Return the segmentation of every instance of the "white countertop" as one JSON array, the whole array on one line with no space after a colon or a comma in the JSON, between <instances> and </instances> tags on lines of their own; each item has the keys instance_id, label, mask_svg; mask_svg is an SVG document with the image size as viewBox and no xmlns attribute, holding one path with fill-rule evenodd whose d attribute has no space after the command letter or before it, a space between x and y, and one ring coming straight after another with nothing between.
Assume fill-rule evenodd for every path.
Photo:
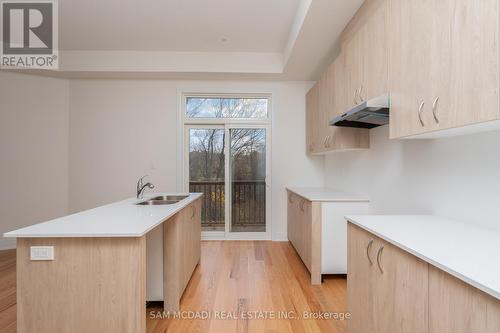
<instances>
[{"instance_id":1,"label":"white countertop","mask_svg":"<svg viewBox=\"0 0 500 333\"><path fill-rule=\"evenodd\" d=\"M30 238L37 237L141 237L172 216L195 200L201 197L202 193L191 193L187 198L182 200L175 204L167 205L136 205L135 203L141 202L153 197L168 194L157 193L153 194L149 193L144 199L131 198L74 214L37 224L3 234L4 236L13 238L24 237Z\"/></svg>"},{"instance_id":2,"label":"white countertop","mask_svg":"<svg viewBox=\"0 0 500 333\"><path fill-rule=\"evenodd\" d=\"M319 202L369 202L369 199L360 196L342 192L338 191L328 188L300 187L287 187L286 189L310 201Z\"/></svg>"},{"instance_id":3,"label":"white countertop","mask_svg":"<svg viewBox=\"0 0 500 333\"><path fill-rule=\"evenodd\" d=\"M463 223L448 219L434 216L404 215L370 215L366 216L346 216L347 220L442 270L500 300L500 232L473 224Z\"/></svg>"}]
</instances>

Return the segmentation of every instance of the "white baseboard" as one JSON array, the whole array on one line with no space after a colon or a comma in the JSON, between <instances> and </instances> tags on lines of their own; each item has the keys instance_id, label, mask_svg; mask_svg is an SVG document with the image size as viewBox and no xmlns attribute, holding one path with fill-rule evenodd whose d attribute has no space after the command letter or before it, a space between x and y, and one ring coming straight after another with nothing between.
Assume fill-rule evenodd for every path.
<instances>
[{"instance_id":1,"label":"white baseboard","mask_svg":"<svg viewBox=\"0 0 500 333\"><path fill-rule=\"evenodd\" d=\"M6 238L0 237L0 250L16 249L16 239L14 238Z\"/></svg>"},{"instance_id":2,"label":"white baseboard","mask_svg":"<svg viewBox=\"0 0 500 333\"><path fill-rule=\"evenodd\" d=\"M288 238L286 233L284 232L273 233L272 240L275 241L280 242L284 242L288 241Z\"/></svg>"},{"instance_id":3,"label":"white baseboard","mask_svg":"<svg viewBox=\"0 0 500 333\"><path fill-rule=\"evenodd\" d=\"M203 232L202 230L201 236L201 240L225 240L225 233L224 231L216 232L218 231Z\"/></svg>"}]
</instances>

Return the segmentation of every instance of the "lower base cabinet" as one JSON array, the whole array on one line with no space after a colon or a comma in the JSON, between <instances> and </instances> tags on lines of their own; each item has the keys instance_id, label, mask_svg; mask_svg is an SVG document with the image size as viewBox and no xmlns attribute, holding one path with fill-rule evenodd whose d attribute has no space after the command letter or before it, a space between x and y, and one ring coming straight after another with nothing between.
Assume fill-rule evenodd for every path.
<instances>
[{"instance_id":1,"label":"lower base cabinet","mask_svg":"<svg viewBox=\"0 0 500 333\"><path fill-rule=\"evenodd\" d=\"M350 201L346 199L326 201L311 201L291 191L288 191L287 222L288 238L311 275L311 285L321 284L323 274L347 274L347 223L344 218L345 215L358 215L367 214L369 202L364 200L356 200Z\"/></svg>"},{"instance_id":2,"label":"lower base cabinet","mask_svg":"<svg viewBox=\"0 0 500 333\"><path fill-rule=\"evenodd\" d=\"M348 322L348 333L495 333L500 332L500 301L471 286L355 225L348 223L348 310L351 314L351 318Z\"/></svg>"},{"instance_id":3,"label":"lower base cabinet","mask_svg":"<svg viewBox=\"0 0 500 333\"><path fill-rule=\"evenodd\" d=\"M500 332L500 302L494 298L437 268L430 266L429 271L429 333L496 333Z\"/></svg>"},{"instance_id":4,"label":"lower base cabinet","mask_svg":"<svg viewBox=\"0 0 500 333\"><path fill-rule=\"evenodd\" d=\"M354 225L348 224L348 308L352 318L348 323L348 332L353 333L380 332L381 333L426 332L428 323L427 308L428 264Z\"/></svg>"}]
</instances>

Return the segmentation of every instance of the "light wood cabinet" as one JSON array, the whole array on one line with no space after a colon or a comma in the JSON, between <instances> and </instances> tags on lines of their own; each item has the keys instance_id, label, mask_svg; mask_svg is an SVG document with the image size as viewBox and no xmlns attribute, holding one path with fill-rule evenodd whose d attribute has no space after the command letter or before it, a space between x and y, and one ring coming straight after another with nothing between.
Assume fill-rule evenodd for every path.
<instances>
[{"instance_id":1,"label":"light wood cabinet","mask_svg":"<svg viewBox=\"0 0 500 333\"><path fill-rule=\"evenodd\" d=\"M353 317L348 323L348 332L352 333L375 332L409 332L427 332L427 307L428 264L354 225L349 224L348 229L348 308Z\"/></svg>"},{"instance_id":2,"label":"light wood cabinet","mask_svg":"<svg viewBox=\"0 0 500 333\"><path fill-rule=\"evenodd\" d=\"M494 333L500 332L500 302L479 290L436 268L431 266L429 272L429 333L467 333L471 332Z\"/></svg>"},{"instance_id":3,"label":"light wood cabinet","mask_svg":"<svg viewBox=\"0 0 500 333\"><path fill-rule=\"evenodd\" d=\"M317 154L320 150L320 146L318 140L317 127L319 123L319 87L317 82L308 92L306 95L306 152L309 154Z\"/></svg>"},{"instance_id":4,"label":"light wood cabinet","mask_svg":"<svg viewBox=\"0 0 500 333\"><path fill-rule=\"evenodd\" d=\"M500 332L500 301L471 286L426 262L349 222L348 229L348 309L352 316L348 324L348 333L380 332L437 333L465 333L476 332L487 333Z\"/></svg>"},{"instance_id":5,"label":"light wood cabinet","mask_svg":"<svg viewBox=\"0 0 500 333\"><path fill-rule=\"evenodd\" d=\"M347 110L362 102L361 101L359 92L363 87L363 69L364 63L363 58L364 46L363 39L364 35L362 29L359 29L357 33L352 36L344 45L345 59L345 65L346 91L347 99L346 104Z\"/></svg>"},{"instance_id":6,"label":"light wood cabinet","mask_svg":"<svg viewBox=\"0 0 500 333\"><path fill-rule=\"evenodd\" d=\"M322 75L319 80L310 90L306 96L306 145L308 154L325 154L333 151L345 149L365 149L369 147L369 133L367 129L344 128L329 126L329 122L333 117L346 111L345 90L344 57L341 53Z\"/></svg>"},{"instance_id":7,"label":"light wood cabinet","mask_svg":"<svg viewBox=\"0 0 500 333\"><path fill-rule=\"evenodd\" d=\"M428 324L428 299L427 295L428 285L428 267L427 263L379 238L376 238L373 253L373 260L376 264L376 277L374 283L375 293L374 297L375 321L376 332L382 333L387 332L426 332Z\"/></svg>"},{"instance_id":8,"label":"light wood cabinet","mask_svg":"<svg viewBox=\"0 0 500 333\"><path fill-rule=\"evenodd\" d=\"M495 0L476 1L472 0L444 0L412 1L390 0L389 23L389 76L391 96L391 118L390 123L391 139L427 133L500 119L499 82L500 78L499 25L499 2Z\"/></svg>"},{"instance_id":9,"label":"light wood cabinet","mask_svg":"<svg viewBox=\"0 0 500 333\"><path fill-rule=\"evenodd\" d=\"M312 265L312 240L311 238L313 226L313 212L316 216L316 211L317 207L313 207L313 203L293 193L289 192L288 195L288 239L292 244L310 273L313 268Z\"/></svg>"},{"instance_id":10,"label":"light wood cabinet","mask_svg":"<svg viewBox=\"0 0 500 333\"><path fill-rule=\"evenodd\" d=\"M198 199L192 203L164 223L164 291L164 307L165 311L179 311L180 299L200 259L201 251L201 199Z\"/></svg>"},{"instance_id":11,"label":"light wood cabinet","mask_svg":"<svg viewBox=\"0 0 500 333\"><path fill-rule=\"evenodd\" d=\"M331 201L311 201L289 190L287 194L288 205L287 210L287 228L288 238L311 274L311 284L321 284L322 274L345 274L347 257L347 224L344 218L345 214L367 214L369 202L365 200L357 200L351 201L347 200Z\"/></svg>"},{"instance_id":12,"label":"light wood cabinet","mask_svg":"<svg viewBox=\"0 0 500 333\"><path fill-rule=\"evenodd\" d=\"M348 226L348 279L347 283L348 291L348 299L347 297L348 310L351 314L351 320L348 321L348 332L354 333L369 332L376 332L375 327L374 292L376 274L378 274L372 260L368 255L374 251L374 237L367 232L350 224Z\"/></svg>"},{"instance_id":13,"label":"light wood cabinet","mask_svg":"<svg viewBox=\"0 0 500 333\"><path fill-rule=\"evenodd\" d=\"M389 11L388 6L388 1L384 0L369 0L358 13L359 18L353 20L343 44L343 49L345 53L347 97L347 107L350 108L366 100L388 93L388 26L387 19Z\"/></svg>"}]
</instances>

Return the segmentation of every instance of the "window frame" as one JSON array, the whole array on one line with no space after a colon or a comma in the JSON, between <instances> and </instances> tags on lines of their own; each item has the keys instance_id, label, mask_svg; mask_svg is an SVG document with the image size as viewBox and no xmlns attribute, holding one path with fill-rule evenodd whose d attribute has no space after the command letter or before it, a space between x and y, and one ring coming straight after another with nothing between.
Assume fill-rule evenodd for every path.
<instances>
[{"instance_id":1,"label":"window frame","mask_svg":"<svg viewBox=\"0 0 500 333\"><path fill-rule=\"evenodd\" d=\"M272 194L272 132L273 104L272 93L241 93L230 90L226 90L218 93L208 92L198 92L178 90L178 120L178 135L179 139L178 154L178 172L181 176L177 178L177 189L183 193L189 191L189 170L189 166L187 162L187 156L189 156L189 146L185 143L189 142L188 133L190 128L224 128L229 138L229 132L231 128L266 128L266 134L266 232L229 232L229 226L226 222L225 232L211 231L202 232L202 239L225 240L233 239L248 240L271 240L273 227L272 222L272 209L273 205ZM241 98L266 98L268 101L267 117L261 118L195 118L186 116L187 103L186 102L188 97ZM226 214L230 217L229 205L226 205ZM227 157L225 163L230 163ZM228 187L231 182L226 181ZM225 144L229 146L229 141Z\"/></svg>"},{"instance_id":2,"label":"window frame","mask_svg":"<svg viewBox=\"0 0 500 333\"><path fill-rule=\"evenodd\" d=\"M267 125L271 123L272 113L272 98L271 94L265 93L260 94L256 93L182 93L181 104L181 120L183 125L191 125L204 124L208 125L225 124L256 124ZM186 112L187 110L187 98L234 98L232 99L244 98L267 99L267 113L266 117L252 118L214 118L192 117L187 116Z\"/></svg>"}]
</instances>

